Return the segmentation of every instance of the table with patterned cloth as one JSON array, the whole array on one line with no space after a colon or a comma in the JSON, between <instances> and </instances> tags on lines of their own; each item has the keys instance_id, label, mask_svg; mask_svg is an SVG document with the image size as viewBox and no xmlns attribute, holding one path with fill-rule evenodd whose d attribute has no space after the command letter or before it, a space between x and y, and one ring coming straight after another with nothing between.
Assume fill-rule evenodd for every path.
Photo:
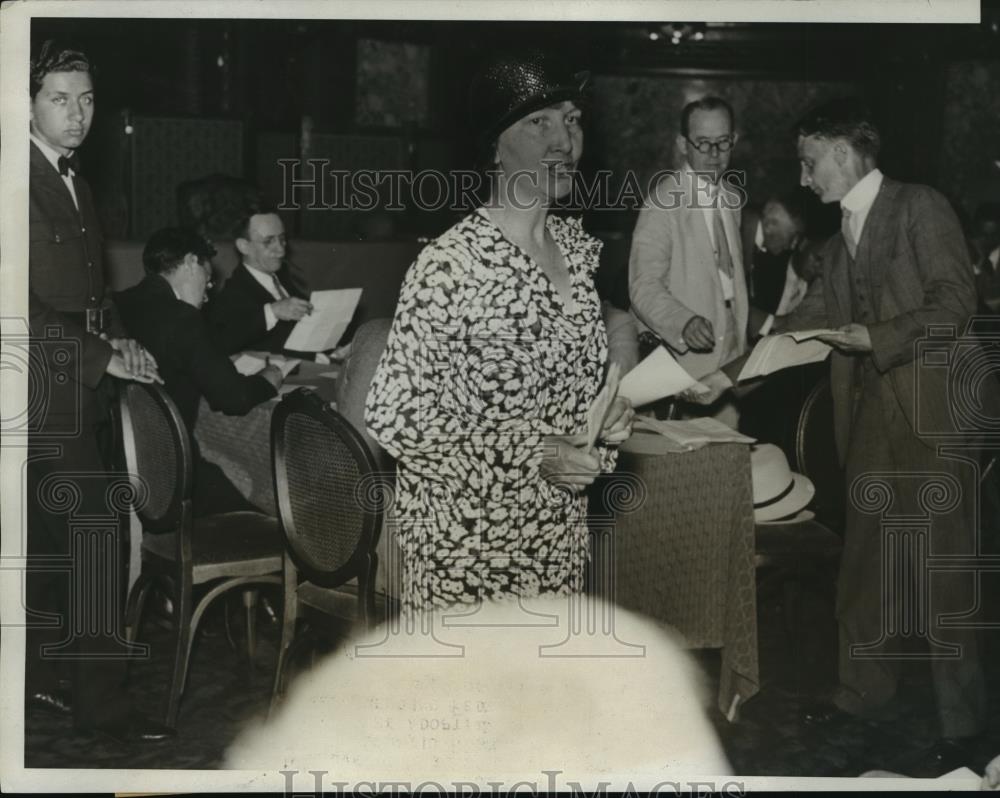
<instances>
[{"instance_id":1,"label":"table with patterned cloth","mask_svg":"<svg viewBox=\"0 0 1000 798\"><path fill-rule=\"evenodd\" d=\"M266 513L277 516L277 508L273 487L270 435L271 416L282 394L256 407L244 416L232 416L213 411L202 399L195 429L195 436L204 458L220 467L246 499ZM297 371L286 379L282 388L284 392L302 387L314 388L324 399L332 402L335 395L335 375L338 371L337 365L324 365L303 361Z\"/></svg>"},{"instance_id":2,"label":"table with patterned cloth","mask_svg":"<svg viewBox=\"0 0 1000 798\"><path fill-rule=\"evenodd\" d=\"M722 648L722 667L718 707L731 720L735 720L739 705L759 691L754 553L754 528L749 447L745 444L711 444L692 452L670 453L662 436L637 431L621 449L618 472L637 476L644 488L644 496L616 518L612 553L616 601L623 606L646 614L674 627L692 648Z\"/></svg>"},{"instance_id":3,"label":"table with patterned cloth","mask_svg":"<svg viewBox=\"0 0 1000 798\"><path fill-rule=\"evenodd\" d=\"M266 513L277 516L278 512L273 486L270 434L271 415L280 400L280 396L258 406L245 416L235 417L212 411L203 400L199 412L195 435L204 458L220 467L246 499ZM314 388L324 400L334 403L338 378L329 375L339 372L338 366L303 362L296 373L285 380L283 390L294 390L300 387ZM375 579L375 592L395 596L399 595L398 568L389 568L389 562L398 562L398 557L390 557L390 548L395 552L395 535L388 512L376 548L379 564Z\"/></svg>"}]
</instances>

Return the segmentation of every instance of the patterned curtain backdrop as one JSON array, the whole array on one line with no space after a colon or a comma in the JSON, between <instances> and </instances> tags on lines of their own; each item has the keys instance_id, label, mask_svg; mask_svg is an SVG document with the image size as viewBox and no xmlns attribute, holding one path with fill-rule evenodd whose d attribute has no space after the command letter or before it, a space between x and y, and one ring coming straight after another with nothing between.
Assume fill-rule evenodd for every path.
<instances>
[{"instance_id":1,"label":"patterned curtain backdrop","mask_svg":"<svg viewBox=\"0 0 1000 798\"><path fill-rule=\"evenodd\" d=\"M424 129L429 125L429 76L430 50L427 46L365 39L357 42L357 73L356 122L357 126L398 127L413 123Z\"/></svg>"},{"instance_id":2,"label":"patterned curtain backdrop","mask_svg":"<svg viewBox=\"0 0 1000 798\"><path fill-rule=\"evenodd\" d=\"M1000 201L1000 113L1000 61L970 61L953 64L948 68L941 166L939 174L941 187L970 214L984 201Z\"/></svg>"},{"instance_id":3,"label":"patterned curtain backdrop","mask_svg":"<svg viewBox=\"0 0 1000 798\"><path fill-rule=\"evenodd\" d=\"M146 117L133 117L131 141L131 239L143 240L158 228L177 222L177 188L181 183L215 174L243 176L243 123L237 120Z\"/></svg>"},{"instance_id":4,"label":"patterned curtain backdrop","mask_svg":"<svg viewBox=\"0 0 1000 798\"><path fill-rule=\"evenodd\" d=\"M733 106L740 139L731 162L731 168L746 170L750 205L760 204L770 193L786 191L798 184L798 167L791 127L811 106L834 96L855 93L858 88L850 83L789 81L785 80L705 79L666 75L662 76L598 76L594 85L594 104L588 124L587 152L595 157L588 162L591 168L611 169L613 186L621 186L629 169L634 172L644 193L649 179L658 169L679 168L682 161L675 142L679 131L680 111L687 102L712 94L723 97Z\"/></svg>"}]
</instances>

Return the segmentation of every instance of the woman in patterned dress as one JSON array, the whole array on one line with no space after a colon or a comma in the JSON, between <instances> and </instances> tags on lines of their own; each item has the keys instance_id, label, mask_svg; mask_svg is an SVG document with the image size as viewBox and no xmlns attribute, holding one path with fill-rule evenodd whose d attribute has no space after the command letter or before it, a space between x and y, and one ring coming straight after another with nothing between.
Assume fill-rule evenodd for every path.
<instances>
[{"instance_id":1,"label":"woman in patterned dress","mask_svg":"<svg viewBox=\"0 0 1000 798\"><path fill-rule=\"evenodd\" d=\"M548 214L552 202L569 194L583 142L578 103L585 78L567 76L542 54L500 57L472 81L472 103L496 177L489 201L424 248L406 276L389 339L368 395L365 419L370 433L398 460L396 517L403 562L402 606L408 611L515 596L581 592L588 547L585 489L601 470L613 470L616 446L630 435L633 412L626 400L617 399L607 414L597 447L586 451L587 412L602 384L607 356L607 339L593 279L602 244L584 232L579 221Z\"/></svg>"}]
</instances>

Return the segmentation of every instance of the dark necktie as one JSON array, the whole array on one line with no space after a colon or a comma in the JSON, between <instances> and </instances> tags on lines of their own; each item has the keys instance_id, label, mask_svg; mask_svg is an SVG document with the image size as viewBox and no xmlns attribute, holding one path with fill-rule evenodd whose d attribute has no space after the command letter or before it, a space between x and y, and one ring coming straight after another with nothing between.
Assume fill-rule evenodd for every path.
<instances>
[{"instance_id":1,"label":"dark necktie","mask_svg":"<svg viewBox=\"0 0 1000 798\"><path fill-rule=\"evenodd\" d=\"M74 153L69 156L59 156L57 163L58 169L61 176L68 176L70 169L75 173L79 173L79 157Z\"/></svg>"},{"instance_id":2,"label":"dark necktie","mask_svg":"<svg viewBox=\"0 0 1000 798\"><path fill-rule=\"evenodd\" d=\"M276 274L272 274L272 277L275 289L282 300L289 297L288 292L284 288Z\"/></svg>"}]
</instances>

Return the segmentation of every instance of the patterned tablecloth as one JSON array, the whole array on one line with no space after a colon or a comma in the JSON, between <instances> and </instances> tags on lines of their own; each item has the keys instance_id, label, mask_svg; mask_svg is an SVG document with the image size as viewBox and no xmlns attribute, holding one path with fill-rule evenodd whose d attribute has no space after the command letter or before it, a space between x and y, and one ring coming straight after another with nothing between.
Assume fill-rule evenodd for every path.
<instances>
[{"instance_id":1,"label":"patterned tablecloth","mask_svg":"<svg viewBox=\"0 0 1000 798\"><path fill-rule=\"evenodd\" d=\"M270 442L270 428L271 416L281 397L279 396L258 406L245 416L231 416L212 411L203 398L200 406L195 431L195 437L205 459L218 465L246 498L264 512L277 516L277 507L273 487ZM296 373L287 378L283 387L284 391L305 387L315 388L325 400L332 401L335 395L335 377L328 376L339 371L336 365L320 365L303 361Z\"/></svg>"},{"instance_id":2,"label":"patterned tablecloth","mask_svg":"<svg viewBox=\"0 0 1000 798\"><path fill-rule=\"evenodd\" d=\"M646 614L673 626L692 648L722 648L722 669L718 706L730 720L735 720L738 706L759 691L754 554L754 529L749 448L746 444L711 444L699 450L680 454L662 452L659 435L636 432L620 453L619 472L637 476L645 494L616 517L613 552L616 601L626 607Z\"/></svg>"}]
</instances>

